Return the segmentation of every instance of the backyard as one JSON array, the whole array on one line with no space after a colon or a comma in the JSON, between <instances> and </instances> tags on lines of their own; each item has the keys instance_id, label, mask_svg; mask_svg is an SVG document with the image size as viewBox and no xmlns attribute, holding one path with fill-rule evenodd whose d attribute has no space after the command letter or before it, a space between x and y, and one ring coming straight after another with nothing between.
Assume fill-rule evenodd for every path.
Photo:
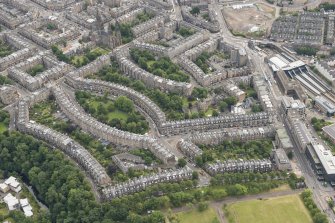
<instances>
[{"instance_id":1,"label":"backyard","mask_svg":"<svg viewBox=\"0 0 335 223\"><path fill-rule=\"evenodd\" d=\"M38 64L34 66L28 70L27 69L27 73L31 75L31 76L35 76L40 73L44 72L47 68L43 65L45 64Z\"/></svg>"},{"instance_id":2,"label":"backyard","mask_svg":"<svg viewBox=\"0 0 335 223\"><path fill-rule=\"evenodd\" d=\"M6 44L7 43L1 40L0 41L0 58L5 57L13 53L14 51L14 50L10 45Z\"/></svg>"},{"instance_id":3,"label":"backyard","mask_svg":"<svg viewBox=\"0 0 335 223\"><path fill-rule=\"evenodd\" d=\"M215 146L199 145L199 147L203 150L202 161L203 163L210 162L217 160L242 159L248 160L249 159L260 159L269 158L272 148L272 144L271 139L265 139L261 140L255 140L246 142L234 141L225 141L220 144Z\"/></svg>"}]
</instances>

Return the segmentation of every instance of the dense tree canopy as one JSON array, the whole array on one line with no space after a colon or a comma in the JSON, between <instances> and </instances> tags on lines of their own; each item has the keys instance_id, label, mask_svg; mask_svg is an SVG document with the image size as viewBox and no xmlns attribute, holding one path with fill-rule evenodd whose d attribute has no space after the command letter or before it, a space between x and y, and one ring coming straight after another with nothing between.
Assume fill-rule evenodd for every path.
<instances>
[{"instance_id":1,"label":"dense tree canopy","mask_svg":"<svg viewBox=\"0 0 335 223\"><path fill-rule=\"evenodd\" d=\"M150 51L146 50L135 49L131 49L130 54L133 60L143 69L157 76L181 82L188 82L190 81L190 77L182 71L181 71L179 67L175 64L167 57L163 57L156 59Z\"/></svg>"}]
</instances>

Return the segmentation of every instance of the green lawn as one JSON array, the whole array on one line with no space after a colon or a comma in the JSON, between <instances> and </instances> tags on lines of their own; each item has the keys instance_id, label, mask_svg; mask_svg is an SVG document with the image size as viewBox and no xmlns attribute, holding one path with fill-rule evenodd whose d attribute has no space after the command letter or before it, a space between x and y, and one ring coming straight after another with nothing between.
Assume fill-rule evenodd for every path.
<instances>
[{"instance_id":1,"label":"green lawn","mask_svg":"<svg viewBox=\"0 0 335 223\"><path fill-rule=\"evenodd\" d=\"M0 122L0 133L2 133L6 131L8 127L4 124L5 123Z\"/></svg>"},{"instance_id":2,"label":"green lawn","mask_svg":"<svg viewBox=\"0 0 335 223\"><path fill-rule=\"evenodd\" d=\"M124 120L128 120L126 119L130 116L124 112L117 110L114 111L109 113L108 116L109 120L111 120L115 118Z\"/></svg>"},{"instance_id":3,"label":"green lawn","mask_svg":"<svg viewBox=\"0 0 335 223\"><path fill-rule=\"evenodd\" d=\"M107 116L109 120L111 120L115 118L124 120L126 121L129 116L127 113L120 111L116 109L114 111L110 112L109 111ZM99 102L95 100L88 100L88 103L93 106L96 110L98 108ZM112 103L114 102L110 101L106 103L104 103L105 108L106 107L111 104L114 104Z\"/></svg>"},{"instance_id":4,"label":"green lawn","mask_svg":"<svg viewBox=\"0 0 335 223\"><path fill-rule=\"evenodd\" d=\"M180 223L219 223L218 218L217 220L217 215L214 209L212 208L208 208L208 209L202 212L195 210L184 212L179 213L177 214L178 218L180 221Z\"/></svg>"},{"instance_id":5,"label":"green lawn","mask_svg":"<svg viewBox=\"0 0 335 223\"><path fill-rule=\"evenodd\" d=\"M47 68L43 65L45 64L38 64L34 66L28 70L27 69L27 73L31 75L31 76L35 76L40 73L44 72Z\"/></svg>"},{"instance_id":6,"label":"green lawn","mask_svg":"<svg viewBox=\"0 0 335 223\"><path fill-rule=\"evenodd\" d=\"M276 198L272 198L264 200L252 200L243 202L239 202L228 205L227 209L228 213L228 218L230 223L291 223L313 223L312 219L300 198L299 195L290 195Z\"/></svg>"}]
</instances>

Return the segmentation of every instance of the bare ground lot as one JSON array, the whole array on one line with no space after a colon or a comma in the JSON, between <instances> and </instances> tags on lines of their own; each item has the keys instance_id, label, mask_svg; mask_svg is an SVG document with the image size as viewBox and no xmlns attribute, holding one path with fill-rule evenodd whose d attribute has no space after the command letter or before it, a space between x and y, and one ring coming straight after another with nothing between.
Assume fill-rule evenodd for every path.
<instances>
[{"instance_id":1,"label":"bare ground lot","mask_svg":"<svg viewBox=\"0 0 335 223\"><path fill-rule=\"evenodd\" d=\"M237 33L253 37L262 37L264 33L270 30L272 23L275 18L275 8L269 6L262 3L258 3L251 7L247 7L240 9L234 9L231 7L225 7L222 11L223 15L225 18L229 26L233 33ZM261 32L250 33L254 27L258 27Z\"/></svg>"}]
</instances>

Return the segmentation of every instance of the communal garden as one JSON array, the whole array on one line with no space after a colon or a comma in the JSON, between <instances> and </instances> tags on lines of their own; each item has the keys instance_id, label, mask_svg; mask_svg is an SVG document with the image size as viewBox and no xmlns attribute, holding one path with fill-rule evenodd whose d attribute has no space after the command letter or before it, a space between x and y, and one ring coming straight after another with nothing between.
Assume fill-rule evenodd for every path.
<instances>
[{"instance_id":1,"label":"communal garden","mask_svg":"<svg viewBox=\"0 0 335 223\"><path fill-rule=\"evenodd\" d=\"M159 76L168 79L180 82L189 82L190 80L190 76L185 73L175 64L167 57L161 57L157 59L150 51L146 50L135 49L131 49L130 52L131 58L143 69L157 76Z\"/></svg>"},{"instance_id":2,"label":"communal garden","mask_svg":"<svg viewBox=\"0 0 335 223\"><path fill-rule=\"evenodd\" d=\"M98 47L95 48L90 50L91 49L86 50L83 54L70 56L65 55L56 45L53 45L52 47L52 51L56 56L58 59L59 60L65 62L74 66L77 68L84 66L93 61L100 56L107 54L108 52L107 50L102 48Z\"/></svg>"},{"instance_id":3,"label":"communal garden","mask_svg":"<svg viewBox=\"0 0 335 223\"><path fill-rule=\"evenodd\" d=\"M43 65L45 64L38 64L34 66L25 72L27 72L27 73L34 77L35 76L40 73L45 72L43 71L47 70L46 66Z\"/></svg>"},{"instance_id":4,"label":"communal garden","mask_svg":"<svg viewBox=\"0 0 335 223\"><path fill-rule=\"evenodd\" d=\"M195 107L196 102L205 98L209 95L208 89L200 88L195 88L191 96L187 97L178 94L172 93L167 93L162 91L158 89L154 89L146 87L143 82L139 80L135 80L120 74L117 64L113 62L111 66L105 67L98 72L87 77L93 79L99 79L104 81L111 82L123 85L131 88L145 95L158 105L166 115L168 120L179 120L193 118L205 117L206 113L203 111L196 112L184 111L184 108L190 108ZM214 110L209 111L212 113Z\"/></svg>"},{"instance_id":5,"label":"communal garden","mask_svg":"<svg viewBox=\"0 0 335 223\"><path fill-rule=\"evenodd\" d=\"M260 159L269 158L273 147L271 139L263 139L261 140L256 140L244 142L240 141L223 141L221 144L213 146L205 145L199 145L199 148L203 150L203 154L201 157L197 157L196 162L200 166L208 162L213 162L217 160L221 160L222 161L231 159L233 160L244 159L242 160L256 159Z\"/></svg>"},{"instance_id":6,"label":"communal garden","mask_svg":"<svg viewBox=\"0 0 335 223\"><path fill-rule=\"evenodd\" d=\"M107 95L101 96L96 96L87 92L82 91L78 91L76 94L76 98L79 103L85 110L87 112L100 121L111 126L124 131L127 131L139 134L145 134L149 129L149 124L141 114L135 110L134 102L125 96L121 96L115 99L114 101L107 97Z\"/></svg>"},{"instance_id":7,"label":"communal garden","mask_svg":"<svg viewBox=\"0 0 335 223\"><path fill-rule=\"evenodd\" d=\"M13 47L8 44L4 41L0 40L0 58L6 57L7 56L11 54L15 51Z\"/></svg>"}]
</instances>

